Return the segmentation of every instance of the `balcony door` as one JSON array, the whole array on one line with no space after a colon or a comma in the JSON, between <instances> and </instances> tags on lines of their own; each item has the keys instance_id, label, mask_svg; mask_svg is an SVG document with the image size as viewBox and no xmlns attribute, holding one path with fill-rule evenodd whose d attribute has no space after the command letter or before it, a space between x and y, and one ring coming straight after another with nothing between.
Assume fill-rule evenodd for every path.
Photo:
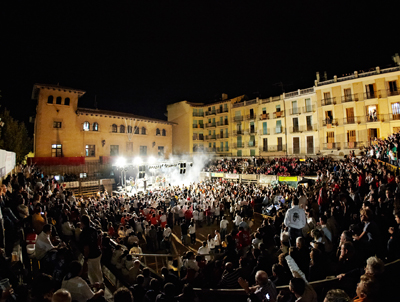
<instances>
[{"instance_id":1,"label":"balcony door","mask_svg":"<svg viewBox=\"0 0 400 302\"><path fill-rule=\"evenodd\" d=\"M254 109L250 109L250 119L253 119L254 117Z\"/></svg>"},{"instance_id":2,"label":"balcony door","mask_svg":"<svg viewBox=\"0 0 400 302\"><path fill-rule=\"evenodd\" d=\"M241 148L242 146L242 138L243 137L239 136L237 138L237 148Z\"/></svg>"},{"instance_id":3,"label":"balcony door","mask_svg":"<svg viewBox=\"0 0 400 302\"><path fill-rule=\"evenodd\" d=\"M352 101L351 90L351 88L346 88L348 89L344 89L344 98L346 102L348 102Z\"/></svg>"},{"instance_id":4,"label":"balcony door","mask_svg":"<svg viewBox=\"0 0 400 302\"><path fill-rule=\"evenodd\" d=\"M376 128L371 128L369 129L368 130L368 141L371 141L378 137L378 129Z\"/></svg>"},{"instance_id":5,"label":"balcony door","mask_svg":"<svg viewBox=\"0 0 400 302\"><path fill-rule=\"evenodd\" d=\"M313 136L307 136L306 141L307 139L307 154L314 154L314 140Z\"/></svg>"},{"instance_id":6,"label":"balcony door","mask_svg":"<svg viewBox=\"0 0 400 302\"><path fill-rule=\"evenodd\" d=\"M312 129L312 116L310 115L311 116L306 116L306 121L307 131L311 131Z\"/></svg>"},{"instance_id":7,"label":"balcony door","mask_svg":"<svg viewBox=\"0 0 400 302\"><path fill-rule=\"evenodd\" d=\"M282 131L281 120L277 120L279 121L276 121L276 130L275 128L276 132L277 133L282 133Z\"/></svg>"},{"instance_id":8,"label":"balcony door","mask_svg":"<svg viewBox=\"0 0 400 302\"><path fill-rule=\"evenodd\" d=\"M312 110L312 108L311 99L306 99L306 112L311 112Z\"/></svg>"},{"instance_id":9,"label":"balcony door","mask_svg":"<svg viewBox=\"0 0 400 302\"><path fill-rule=\"evenodd\" d=\"M293 114L298 114L298 112L297 101L292 101L292 110Z\"/></svg>"},{"instance_id":10,"label":"balcony door","mask_svg":"<svg viewBox=\"0 0 400 302\"><path fill-rule=\"evenodd\" d=\"M298 132L299 130L299 124L297 116L296 118L293 118L293 132Z\"/></svg>"},{"instance_id":11,"label":"balcony door","mask_svg":"<svg viewBox=\"0 0 400 302\"><path fill-rule=\"evenodd\" d=\"M375 98L375 93L374 84L367 84L366 86L365 84L366 92L367 99Z\"/></svg>"},{"instance_id":12,"label":"balcony door","mask_svg":"<svg viewBox=\"0 0 400 302\"><path fill-rule=\"evenodd\" d=\"M254 122L250 122L250 133L255 133L255 127Z\"/></svg>"},{"instance_id":13,"label":"balcony door","mask_svg":"<svg viewBox=\"0 0 400 302\"><path fill-rule=\"evenodd\" d=\"M263 151L268 151L268 138L263 138Z\"/></svg>"},{"instance_id":14,"label":"balcony door","mask_svg":"<svg viewBox=\"0 0 400 302\"><path fill-rule=\"evenodd\" d=\"M282 151L283 149L282 141L282 137L278 137L277 140L277 151Z\"/></svg>"},{"instance_id":15,"label":"balcony door","mask_svg":"<svg viewBox=\"0 0 400 302\"><path fill-rule=\"evenodd\" d=\"M300 152L300 141L299 137L293 137L293 154L299 154Z\"/></svg>"},{"instance_id":16,"label":"balcony door","mask_svg":"<svg viewBox=\"0 0 400 302\"><path fill-rule=\"evenodd\" d=\"M349 124L351 124L355 122L354 113L354 108L352 107L350 108L346 108L346 112L347 122Z\"/></svg>"}]
</instances>

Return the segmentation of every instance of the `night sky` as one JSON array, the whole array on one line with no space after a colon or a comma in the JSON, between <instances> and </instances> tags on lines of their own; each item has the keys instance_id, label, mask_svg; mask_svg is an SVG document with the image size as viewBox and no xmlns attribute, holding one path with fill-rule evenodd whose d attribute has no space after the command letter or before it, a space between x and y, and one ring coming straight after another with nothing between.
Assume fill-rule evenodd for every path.
<instances>
[{"instance_id":1,"label":"night sky","mask_svg":"<svg viewBox=\"0 0 400 302\"><path fill-rule=\"evenodd\" d=\"M166 105L183 100L205 103L215 101L225 92L231 98L245 93L249 98L274 96L282 93L281 82L286 92L313 86L316 71L327 72L329 78L377 66L384 68L393 64L391 56L400 51L399 19L400 1L253 1L186 1L79 1L49 1L3 1L0 8L1 42L0 88L2 97L0 104L10 109L13 116L25 121L35 113L35 102L30 99L33 83L56 84L86 90L86 94L80 99L79 106L93 108L96 95L98 108L132 113L165 120Z\"/></svg>"}]
</instances>

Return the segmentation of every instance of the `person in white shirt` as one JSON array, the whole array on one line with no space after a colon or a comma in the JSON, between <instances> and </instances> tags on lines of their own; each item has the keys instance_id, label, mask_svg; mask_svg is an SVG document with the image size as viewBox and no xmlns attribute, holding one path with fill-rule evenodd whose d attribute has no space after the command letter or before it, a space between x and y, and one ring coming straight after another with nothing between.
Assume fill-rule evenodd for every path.
<instances>
[{"instance_id":1,"label":"person in white shirt","mask_svg":"<svg viewBox=\"0 0 400 302\"><path fill-rule=\"evenodd\" d=\"M215 244L214 237L211 236L211 234L208 234L207 239L207 243L210 250L210 254L212 259L214 258L215 252L215 246L216 248Z\"/></svg>"},{"instance_id":2,"label":"person in white shirt","mask_svg":"<svg viewBox=\"0 0 400 302\"><path fill-rule=\"evenodd\" d=\"M219 231L217 230L215 230L215 236L214 238L215 248L217 252L221 251L222 246L221 245L221 236Z\"/></svg>"},{"instance_id":3,"label":"person in white shirt","mask_svg":"<svg viewBox=\"0 0 400 302\"><path fill-rule=\"evenodd\" d=\"M47 252L57 247L52 244L52 243L50 239L51 231L52 226L50 224L46 224L43 228L42 232L38 235L37 240L35 246L35 255L38 260L40 260L45 256Z\"/></svg>"},{"instance_id":4,"label":"person in white shirt","mask_svg":"<svg viewBox=\"0 0 400 302\"><path fill-rule=\"evenodd\" d=\"M64 289L68 290L70 293L73 301L81 302L85 302L89 300L96 300L103 296L104 296L104 290L99 288L99 284L93 284L93 286L100 290L96 291L98 292L93 292L87 282L81 278L82 270L82 265L77 261L73 261L70 265L70 273L63 279L61 287Z\"/></svg>"},{"instance_id":5,"label":"person in white shirt","mask_svg":"<svg viewBox=\"0 0 400 302\"><path fill-rule=\"evenodd\" d=\"M199 269L199 267L195 259L194 254L193 252L188 252L187 255L187 259L185 259L183 260L183 264L186 268L195 270L197 273Z\"/></svg>"},{"instance_id":6,"label":"person in white shirt","mask_svg":"<svg viewBox=\"0 0 400 302\"><path fill-rule=\"evenodd\" d=\"M205 259L207 262L211 260L211 256L208 254L210 254L210 250L208 246L207 241L203 241L202 245L198 250L198 255L206 255L205 258Z\"/></svg>"},{"instance_id":7,"label":"person in white shirt","mask_svg":"<svg viewBox=\"0 0 400 302\"><path fill-rule=\"evenodd\" d=\"M193 246L196 242L196 227L194 221L195 220L192 220L188 228L189 235L190 235L191 243Z\"/></svg>"},{"instance_id":8,"label":"person in white shirt","mask_svg":"<svg viewBox=\"0 0 400 302\"><path fill-rule=\"evenodd\" d=\"M224 241L225 241L225 237L227 233L227 228L229 223L225 216L223 216L221 221L220 222L220 228L221 240Z\"/></svg>"},{"instance_id":9,"label":"person in white shirt","mask_svg":"<svg viewBox=\"0 0 400 302\"><path fill-rule=\"evenodd\" d=\"M295 246L297 237L302 237L302 230L306 223L306 218L304 209L300 208L299 205L299 200L295 198L292 202L292 206L286 213L284 221L285 226L289 227L289 231L290 241L289 239L290 246Z\"/></svg>"},{"instance_id":10,"label":"person in white shirt","mask_svg":"<svg viewBox=\"0 0 400 302\"><path fill-rule=\"evenodd\" d=\"M74 234L75 228L73 224L69 221L68 216L65 216L67 220L62 224L62 232L65 236L70 237L72 237Z\"/></svg>"}]
</instances>

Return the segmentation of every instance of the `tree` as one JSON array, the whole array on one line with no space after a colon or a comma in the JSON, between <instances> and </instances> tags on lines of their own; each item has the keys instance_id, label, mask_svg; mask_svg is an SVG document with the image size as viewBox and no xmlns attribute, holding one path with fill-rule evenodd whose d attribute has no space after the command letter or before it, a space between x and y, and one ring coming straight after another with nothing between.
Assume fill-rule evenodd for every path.
<instances>
[{"instance_id":1,"label":"tree","mask_svg":"<svg viewBox=\"0 0 400 302\"><path fill-rule=\"evenodd\" d=\"M31 151L32 147L32 140L33 139L29 138L27 130L23 122L19 122L11 117L10 112L5 107L0 113L1 122L0 127L0 148L9 151L16 153L16 163L22 162L27 154Z\"/></svg>"}]
</instances>

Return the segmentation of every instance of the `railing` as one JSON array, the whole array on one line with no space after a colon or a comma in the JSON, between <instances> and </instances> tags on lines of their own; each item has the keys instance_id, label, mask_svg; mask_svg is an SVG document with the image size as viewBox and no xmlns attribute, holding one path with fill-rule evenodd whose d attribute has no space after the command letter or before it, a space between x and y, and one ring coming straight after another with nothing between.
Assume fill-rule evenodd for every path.
<instances>
[{"instance_id":1,"label":"railing","mask_svg":"<svg viewBox=\"0 0 400 302\"><path fill-rule=\"evenodd\" d=\"M225 152L229 152L229 146L227 149L226 147L220 148L222 147L217 147L217 148L216 152L220 152L218 153Z\"/></svg>"},{"instance_id":2,"label":"railing","mask_svg":"<svg viewBox=\"0 0 400 302\"><path fill-rule=\"evenodd\" d=\"M206 125L207 129L209 127L216 127L216 123L214 122L212 123L207 123Z\"/></svg>"},{"instance_id":3,"label":"railing","mask_svg":"<svg viewBox=\"0 0 400 302\"><path fill-rule=\"evenodd\" d=\"M286 145L269 145L267 146L261 146L259 149L260 152L285 152L286 150Z\"/></svg>"},{"instance_id":4,"label":"railing","mask_svg":"<svg viewBox=\"0 0 400 302\"><path fill-rule=\"evenodd\" d=\"M212 153L210 152L216 152L216 148L206 148L206 152Z\"/></svg>"},{"instance_id":5,"label":"railing","mask_svg":"<svg viewBox=\"0 0 400 302\"><path fill-rule=\"evenodd\" d=\"M234 143L233 147L237 149L244 148L245 146L245 144L243 143Z\"/></svg>"},{"instance_id":6,"label":"railing","mask_svg":"<svg viewBox=\"0 0 400 302\"><path fill-rule=\"evenodd\" d=\"M337 78L338 83L339 82L349 80L356 78L356 77L354 74L352 75L339 78Z\"/></svg>"},{"instance_id":7,"label":"railing","mask_svg":"<svg viewBox=\"0 0 400 302\"><path fill-rule=\"evenodd\" d=\"M358 74L358 77L365 77L374 75L378 74L376 70L371 71Z\"/></svg>"},{"instance_id":8,"label":"railing","mask_svg":"<svg viewBox=\"0 0 400 302\"><path fill-rule=\"evenodd\" d=\"M396 90L387 89L386 92L386 96L395 96L400 95L400 91L399 88L396 88Z\"/></svg>"},{"instance_id":9,"label":"railing","mask_svg":"<svg viewBox=\"0 0 400 302\"><path fill-rule=\"evenodd\" d=\"M315 112L316 111L316 107L313 103L313 105L306 106L302 108L302 112L305 113Z\"/></svg>"},{"instance_id":10,"label":"railing","mask_svg":"<svg viewBox=\"0 0 400 302\"><path fill-rule=\"evenodd\" d=\"M330 79L332 80L328 80L321 82L318 83L318 86L327 85L335 82L334 79Z\"/></svg>"},{"instance_id":11,"label":"railing","mask_svg":"<svg viewBox=\"0 0 400 302\"><path fill-rule=\"evenodd\" d=\"M301 108L293 108L289 109L289 111L290 115L294 115L302 113L301 112Z\"/></svg>"},{"instance_id":12,"label":"railing","mask_svg":"<svg viewBox=\"0 0 400 302\"><path fill-rule=\"evenodd\" d=\"M246 116L246 119L249 120L256 120L257 119L257 115L255 114L250 114Z\"/></svg>"},{"instance_id":13,"label":"railing","mask_svg":"<svg viewBox=\"0 0 400 302\"><path fill-rule=\"evenodd\" d=\"M234 121L232 122L236 122L243 121L243 116L234 116L232 120Z\"/></svg>"},{"instance_id":14,"label":"railing","mask_svg":"<svg viewBox=\"0 0 400 302\"><path fill-rule=\"evenodd\" d=\"M314 87L309 87L311 88L308 88L300 90L300 95L302 95L314 93Z\"/></svg>"},{"instance_id":15,"label":"railing","mask_svg":"<svg viewBox=\"0 0 400 302\"><path fill-rule=\"evenodd\" d=\"M248 132L247 130L245 134L253 135L257 134L257 132L256 128L252 129L249 129Z\"/></svg>"},{"instance_id":16,"label":"railing","mask_svg":"<svg viewBox=\"0 0 400 302\"><path fill-rule=\"evenodd\" d=\"M366 115L365 120L366 118L366 122L384 122L385 120L389 120L389 114L378 114L376 115Z\"/></svg>"},{"instance_id":17,"label":"railing","mask_svg":"<svg viewBox=\"0 0 400 302\"><path fill-rule=\"evenodd\" d=\"M267 113L265 114L260 114L260 118L258 119L263 120L268 120L269 118L269 114Z\"/></svg>"},{"instance_id":18,"label":"railing","mask_svg":"<svg viewBox=\"0 0 400 302\"><path fill-rule=\"evenodd\" d=\"M304 132L317 130L317 125L315 124L313 125L306 125L296 126L290 127L290 133L299 133Z\"/></svg>"},{"instance_id":19,"label":"railing","mask_svg":"<svg viewBox=\"0 0 400 302\"><path fill-rule=\"evenodd\" d=\"M204 117L204 112L193 112L193 116L198 117Z\"/></svg>"},{"instance_id":20,"label":"railing","mask_svg":"<svg viewBox=\"0 0 400 302\"><path fill-rule=\"evenodd\" d=\"M334 97L330 98L323 99L321 100L321 104L322 106L329 105L336 105L336 98Z\"/></svg>"},{"instance_id":21,"label":"railing","mask_svg":"<svg viewBox=\"0 0 400 302\"><path fill-rule=\"evenodd\" d=\"M247 101L245 102L245 106L254 105L252 104L257 104L257 99L252 99L254 100Z\"/></svg>"},{"instance_id":22,"label":"railing","mask_svg":"<svg viewBox=\"0 0 400 302\"><path fill-rule=\"evenodd\" d=\"M229 112L229 109L227 108L219 108L215 111L217 111L217 114Z\"/></svg>"},{"instance_id":23,"label":"railing","mask_svg":"<svg viewBox=\"0 0 400 302\"><path fill-rule=\"evenodd\" d=\"M290 133L300 133L301 131L300 132L300 127L298 126L293 126L295 127L290 127Z\"/></svg>"},{"instance_id":24,"label":"railing","mask_svg":"<svg viewBox=\"0 0 400 302\"><path fill-rule=\"evenodd\" d=\"M390 120L400 120L400 114L390 114Z\"/></svg>"},{"instance_id":25,"label":"railing","mask_svg":"<svg viewBox=\"0 0 400 302\"><path fill-rule=\"evenodd\" d=\"M204 140L204 135L193 135L193 140Z\"/></svg>"},{"instance_id":26,"label":"railing","mask_svg":"<svg viewBox=\"0 0 400 302\"><path fill-rule=\"evenodd\" d=\"M222 126L229 125L229 123L227 119L222 122L220 121L216 122L217 127L218 126Z\"/></svg>"},{"instance_id":27,"label":"railing","mask_svg":"<svg viewBox=\"0 0 400 302\"><path fill-rule=\"evenodd\" d=\"M204 150L204 147L193 147L193 152L204 152L205 148Z\"/></svg>"},{"instance_id":28,"label":"railing","mask_svg":"<svg viewBox=\"0 0 400 302\"><path fill-rule=\"evenodd\" d=\"M215 134L213 135L206 135L206 140L216 139L216 135Z\"/></svg>"},{"instance_id":29,"label":"railing","mask_svg":"<svg viewBox=\"0 0 400 302\"><path fill-rule=\"evenodd\" d=\"M344 148L347 149L352 149L364 147L364 143L362 142L345 142L344 144Z\"/></svg>"},{"instance_id":30,"label":"railing","mask_svg":"<svg viewBox=\"0 0 400 302\"><path fill-rule=\"evenodd\" d=\"M264 130L259 130L259 133L257 134L262 135L270 135L270 129L262 129Z\"/></svg>"},{"instance_id":31,"label":"railing","mask_svg":"<svg viewBox=\"0 0 400 302\"><path fill-rule=\"evenodd\" d=\"M372 91L368 92L365 92L364 95L364 99L370 99L377 98L378 96L378 91Z\"/></svg>"},{"instance_id":32,"label":"railing","mask_svg":"<svg viewBox=\"0 0 400 302\"><path fill-rule=\"evenodd\" d=\"M358 123L356 124L364 123L365 121L365 117L363 116L354 116L352 117L347 117L343 119L343 124L354 124Z\"/></svg>"},{"instance_id":33,"label":"railing","mask_svg":"<svg viewBox=\"0 0 400 302\"><path fill-rule=\"evenodd\" d=\"M217 139L229 138L229 134L225 133L221 134L217 134Z\"/></svg>"},{"instance_id":34,"label":"railing","mask_svg":"<svg viewBox=\"0 0 400 302\"><path fill-rule=\"evenodd\" d=\"M215 115L216 113L216 111L215 110L211 110L209 111L205 111L205 115L207 116L211 115Z\"/></svg>"},{"instance_id":35,"label":"railing","mask_svg":"<svg viewBox=\"0 0 400 302\"><path fill-rule=\"evenodd\" d=\"M333 142L331 143L324 143L323 145L323 149L326 150L340 149L340 144L341 146L340 142Z\"/></svg>"},{"instance_id":36,"label":"railing","mask_svg":"<svg viewBox=\"0 0 400 302\"><path fill-rule=\"evenodd\" d=\"M277 111L279 112L275 112L274 111L273 116L274 119L284 117L284 111Z\"/></svg>"},{"instance_id":37,"label":"railing","mask_svg":"<svg viewBox=\"0 0 400 302\"><path fill-rule=\"evenodd\" d=\"M338 125L338 121L335 117L335 119L326 119L322 120L322 126L335 125L337 126Z\"/></svg>"},{"instance_id":38,"label":"railing","mask_svg":"<svg viewBox=\"0 0 400 302\"><path fill-rule=\"evenodd\" d=\"M234 129L233 134L235 136L240 135L244 135L244 130L237 130L235 131Z\"/></svg>"},{"instance_id":39,"label":"railing","mask_svg":"<svg viewBox=\"0 0 400 302\"><path fill-rule=\"evenodd\" d=\"M342 102L351 102L355 101L356 102L360 100L361 100L358 93L354 94L351 94L345 95L341 97Z\"/></svg>"},{"instance_id":40,"label":"railing","mask_svg":"<svg viewBox=\"0 0 400 302\"><path fill-rule=\"evenodd\" d=\"M236 103L232 105L232 108L236 108L244 106L244 102L238 102L240 103Z\"/></svg>"},{"instance_id":41,"label":"railing","mask_svg":"<svg viewBox=\"0 0 400 302\"><path fill-rule=\"evenodd\" d=\"M250 141L246 143L246 146L251 148L252 147L257 147L257 142L255 141Z\"/></svg>"},{"instance_id":42,"label":"railing","mask_svg":"<svg viewBox=\"0 0 400 302\"><path fill-rule=\"evenodd\" d=\"M204 128L204 124L193 124L193 128Z\"/></svg>"},{"instance_id":43,"label":"railing","mask_svg":"<svg viewBox=\"0 0 400 302\"><path fill-rule=\"evenodd\" d=\"M285 98L290 98L295 97L299 95L298 92L299 91L292 91L294 92L285 93Z\"/></svg>"},{"instance_id":44,"label":"railing","mask_svg":"<svg viewBox=\"0 0 400 302\"><path fill-rule=\"evenodd\" d=\"M276 134L284 134L285 132L285 131L284 127L278 127L274 128L275 135Z\"/></svg>"}]
</instances>

